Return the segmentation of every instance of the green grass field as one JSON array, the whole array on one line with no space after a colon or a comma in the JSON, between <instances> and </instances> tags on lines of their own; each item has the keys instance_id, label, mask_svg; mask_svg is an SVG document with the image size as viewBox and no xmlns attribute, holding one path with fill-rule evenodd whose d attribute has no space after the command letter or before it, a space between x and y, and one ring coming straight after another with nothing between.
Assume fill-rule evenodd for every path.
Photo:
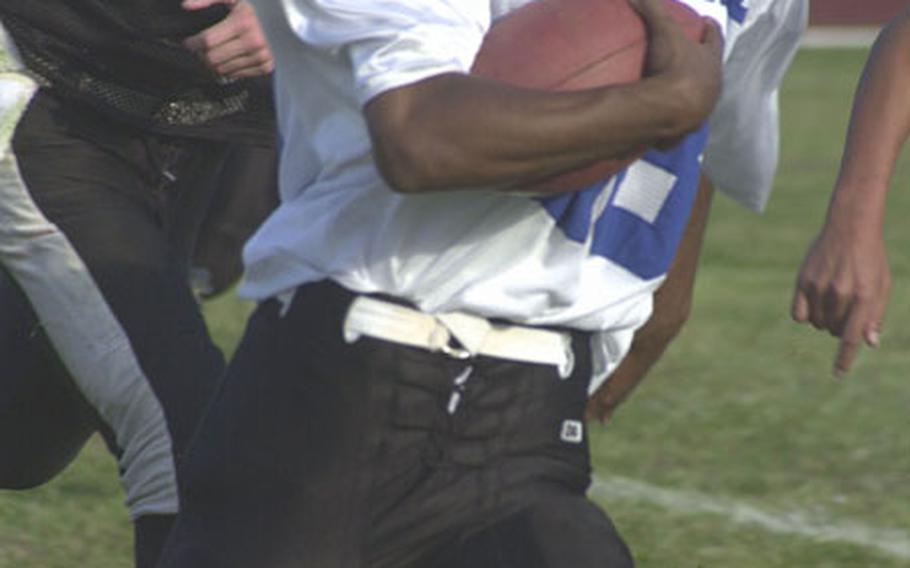
<instances>
[{"instance_id":1,"label":"green grass field","mask_svg":"<svg viewBox=\"0 0 910 568\"><path fill-rule=\"evenodd\" d=\"M792 283L804 250L821 222L836 169L852 91L866 53L859 51L807 51L800 54L782 90L783 144L779 181L767 213L758 217L719 197L715 203L696 291L696 305L690 323L645 384L608 428L595 427L592 436L596 478L594 493L632 544L640 568L889 568L910 567L910 438L903 435L910 406L910 332L900 326L910 315L909 225L902 218L910 213L910 168L901 167L890 203L888 235L896 284L882 349L863 353L850 378L839 382L829 375L836 344L831 338L790 322L788 312ZM50 485L31 492L0 494L0 568L129 567L131 535L113 462L95 439L73 466ZM205 308L218 340L230 351L242 327L246 306L224 299Z\"/></svg>"}]
</instances>

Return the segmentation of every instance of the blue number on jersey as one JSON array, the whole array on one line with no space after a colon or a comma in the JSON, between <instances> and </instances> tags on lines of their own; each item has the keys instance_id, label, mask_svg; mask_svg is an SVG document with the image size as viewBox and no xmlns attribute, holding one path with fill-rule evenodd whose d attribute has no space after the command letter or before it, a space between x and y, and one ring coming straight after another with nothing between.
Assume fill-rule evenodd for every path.
<instances>
[{"instance_id":1,"label":"blue number on jersey","mask_svg":"<svg viewBox=\"0 0 910 568\"><path fill-rule=\"evenodd\" d=\"M745 21L746 15L748 10L745 6L745 0L721 0L721 3L726 6L729 17L741 24Z\"/></svg>"},{"instance_id":2,"label":"blue number on jersey","mask_svg":"<svg viewBox=\"0 0 910 568\"><path fill-rule=\"evenodd\" d=\"M649 151L637 162L611 179L580 191L542 199L543 205L569 239L583 244L591 239L591 253L609 259L643 279L650 279L664 274L673 258L685 228L697 190L700 173L700 157L707 140L707 126L688 136L679 146L667 152Z\"/></svg>"}]
</instances>

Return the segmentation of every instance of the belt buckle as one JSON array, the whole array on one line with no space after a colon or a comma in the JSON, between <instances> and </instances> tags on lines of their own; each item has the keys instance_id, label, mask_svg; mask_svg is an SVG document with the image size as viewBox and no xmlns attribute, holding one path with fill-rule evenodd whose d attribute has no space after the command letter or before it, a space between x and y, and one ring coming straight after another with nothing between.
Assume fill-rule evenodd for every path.
<instances>
[{"instance_id":1,"label":"belt buckle","mask_svg":"<svg viewBox=\"0 0 910 568\"><path fill-rule=\"evenodd\" d=\"M462 348L452 346L451 343L455 338L451 331L437 319L433 318L435 326L430 335L428 343L428 347L432 350L437 350L448 356L458 360L466 360L474 356L469 350Z\"/></svg>"},{"instance_id":2,"label":"belt buckle","mask_svg":"<svg viewBox=\"0 0 910 568\"><path fill-rule=\"evenodd\" d=\"M439 349L443 353L457 360L466 360L472 357L472 353L465 349L454 347L448 344L442 344Z\"/></svg>"}]
</instances>

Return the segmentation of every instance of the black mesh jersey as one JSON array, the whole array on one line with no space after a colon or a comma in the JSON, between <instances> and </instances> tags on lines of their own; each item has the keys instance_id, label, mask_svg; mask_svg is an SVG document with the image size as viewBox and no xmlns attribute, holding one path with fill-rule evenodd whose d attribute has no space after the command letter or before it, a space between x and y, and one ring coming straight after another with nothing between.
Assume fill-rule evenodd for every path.
<instances>
[{"instance_id":1,"label":"black mesh jersey","mask_svg":"<svg viewBox=\"0 0 910 568\"><path fill-rule=\"evenodd\" d=\"M221 5L195 12L182 10L179 0L0 0L0 17L30 71L60 95L88 104L107 115L164 133L205 138L244 139L252 142L271 143L274 129L269 82L267 78L227 81L205 67L199 59L182 46L182 40L217 22L228 13Z\"/></svg>"}]
</instances>

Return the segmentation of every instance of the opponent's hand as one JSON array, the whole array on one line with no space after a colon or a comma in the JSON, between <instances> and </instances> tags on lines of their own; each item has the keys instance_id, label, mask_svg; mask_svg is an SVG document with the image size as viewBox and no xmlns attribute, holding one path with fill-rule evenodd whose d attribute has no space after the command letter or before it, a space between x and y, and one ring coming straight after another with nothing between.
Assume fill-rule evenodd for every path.
<instances>
[{"instance_id":1,"label":"opponent's hand","mask_svg":"<svg viewBox=\"0 0 910 568\"><path fill-rule=\"evenodd\" d=\"M668 89L675 94L675 99L680 105L681 135L699 127L709 116L720 95L722 76L723 37L716 23L709 18L705 18L705 31L701 43L690 41L670 15L662 0L631 0L632 4L642 17L649 33L649 40L644 76L665 81Z\"/></svg>"},{"instance_id":2,"label":"opponent's hand","mask_svg":"<svg viewBox=\"0 0 910 568\"><path fill-rule=\"evenodd\" d=\"M200 10L216 4L227 4L230 8L230 12L222 21L184 40L184 47L200 56L204 63L221 76L233 79L268 74L274 69L273 58L253 8L244 0L184 0L182 6L186 10Z\"/></svg>"},{"instance_id":3,"label":"opponent's hand","mask_svg":"<svg viewBox=\"0 0 910 568\"><path fill-rule=\"evenodd\" d=\"M880 333L891 287L891 276L884 242L880 231L854 222L857 226L845 228L829 222L810 248L799 272L791 309L792 317L799 323L809 322L818 329L828 331L841 340L834 364L834 375L841 376L848 372L863 342L872 347L878 347Z\"/></svg>"},{"instance_id":4,"label":"opponent's hand","mask_svg":"<svg viewBox=\"0 0 910 568\"><path fill-rule=\"evenodd\" d=\"M606 387L608 385L604 385L590 397L586 405L584 417L586 422L598 422L605 425L610 423L613 418L614 411L621 401L607 392Z\"/></svg>"}]
</instances>

